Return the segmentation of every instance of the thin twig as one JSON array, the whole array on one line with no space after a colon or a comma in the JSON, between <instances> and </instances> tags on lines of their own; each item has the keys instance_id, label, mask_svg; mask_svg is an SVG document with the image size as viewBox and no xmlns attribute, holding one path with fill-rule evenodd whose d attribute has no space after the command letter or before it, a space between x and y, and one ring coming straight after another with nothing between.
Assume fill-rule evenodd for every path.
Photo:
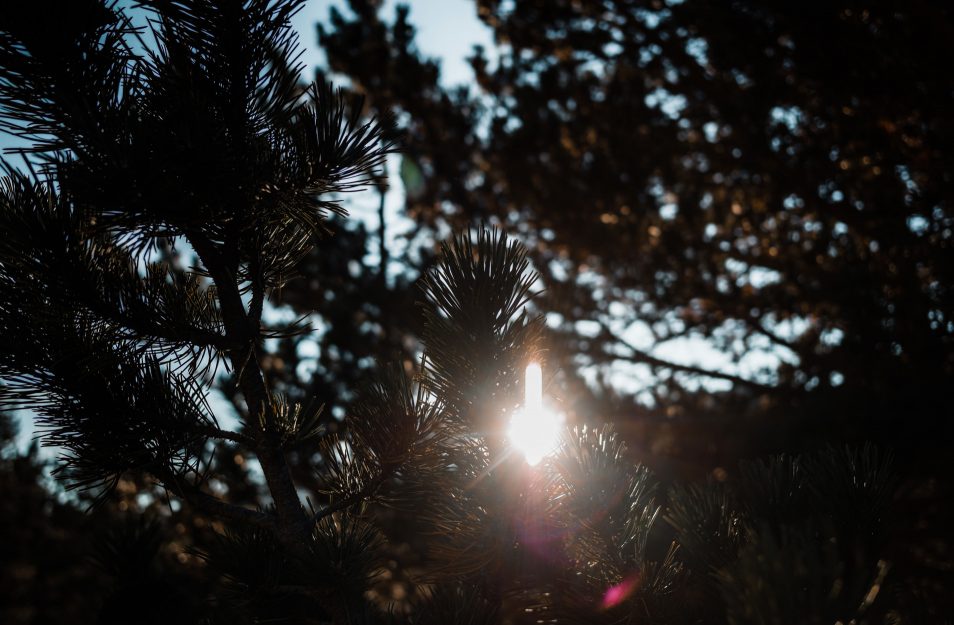
<instances>
[{"instance_id":1,"label":"thin twig","mask_svg":"<svg viewBox=\"0 0 954 625\"><path fill-rule=\"evenodd\" d=\"M316 523L326 517L355 505L371 497L374 493L387 478L388 472L382 472L357 492L345 498L327 506L316 512L313 519Z\"/></svg>"},{"instance_id":2,"label":"thin twig","mask_svg":"<svg viewBox=\"0 0 954 625\"><path fill-rule=\"evenodd\" d=\"M212 426L201 427L199 432L211 438L226 440L254 449L255 441L251 438L241 433L223 429Z\"/></svg>"}]
</instances>

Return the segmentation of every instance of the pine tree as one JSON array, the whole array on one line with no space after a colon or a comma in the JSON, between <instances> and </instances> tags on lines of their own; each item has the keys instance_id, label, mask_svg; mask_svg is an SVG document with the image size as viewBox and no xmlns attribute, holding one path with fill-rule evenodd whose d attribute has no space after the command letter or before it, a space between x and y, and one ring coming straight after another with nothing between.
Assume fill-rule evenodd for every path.
<instances>
[{"instance_id":1,"label":"pine tree","mask_svg":"<svg viewBox=\"0 0 954 625\"><path fill-rule=\"evenodd\" d=\"M229 2L155 0L144 3L154 22L147 33L138 32L117 7L90 1L55 6L66 14L55 22L41 20L54 4L6 9L0 32L0 111L5 129L33 139L36 170L27 175L7 166L0 197L0 278L4 298L0 302L0 407L32 409L45 441L61 452L56 474L70 486L104 498L124 475L146 476L177 501L223 524L202 555L211 587L208 608L202 614L174 614L182 588L163 580L153 565L161 534L150 524L133 524L102 543L100 563L129 587L154 593L163 610L133 605L120 592L101 620L449 624L537 623L689 623L874 622L887 614L884 520L895 484L888 457L870 448L825 451L744 464L724 482L669 484L636 461L610 427L568 427L556 451L531 467L507 440L507 424L521 403L524 367L546 356L543 318L529 311L538 280L524 247L496 231L466 232L443 246L440 261L423 282L421 357L393 362L359 392L341 428L326 428L317 412L277 392L262 365L265 299L284 285L325 230L325 215L342 212L340 194L372 182L393 140L388 124L360 121L361 103L347 102L326 83L302 89L289 19L302 3L295 0ZM271 502L258 508L230 502L216 493L212 450L244 450L258 459ZM226 429L204 398L217 366L231 370L246 405L238 428ZM304 499L290 473L286 451L304 445L321 455L317 497ZM170 250L192 249L195 265L182 267ZM394 595L398 575L405 597Z\"/></svg>"}]
</instances>

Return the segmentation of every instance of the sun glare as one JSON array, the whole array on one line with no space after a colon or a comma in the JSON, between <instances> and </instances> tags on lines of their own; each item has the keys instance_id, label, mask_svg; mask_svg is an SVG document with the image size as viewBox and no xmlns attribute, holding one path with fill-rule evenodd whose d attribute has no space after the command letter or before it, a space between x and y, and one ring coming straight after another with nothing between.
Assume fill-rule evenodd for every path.
<instances>
[{"instance_id":1,"label":"sun glare","mask_svg":"<svg viewBox=\"0 0 954 625\"><path fill-rule=\"evenodd\" d=\"M561 416L546 408L543 403L542 384L542 371L539 363L530 363L526 368L525 397L524 406L513 415L508 432L509 439L514 448L523 455L527 463L533 466L537 464L558 447L562 420Z\"/></svg>"}]
</instances>

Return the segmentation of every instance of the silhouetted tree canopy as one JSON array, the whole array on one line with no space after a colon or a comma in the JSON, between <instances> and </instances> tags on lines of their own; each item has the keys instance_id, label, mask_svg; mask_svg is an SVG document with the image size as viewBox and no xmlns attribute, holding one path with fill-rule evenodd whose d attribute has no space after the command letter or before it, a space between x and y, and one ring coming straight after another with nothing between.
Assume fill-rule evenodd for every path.
<instances>
[{"instance_id":1,"label":"silhouetted tree canopy","mask_svg":"<svg viewBox=\"0 0 954 625\"><path fill-rule=\"evenodd\" d=\"M951 372L944 106L952 93L906 37L942 51L945 12L922 5L895 11L732 4L479 3L503 47L496 67L475 55L480 91L442 89L436 64L417 55L406 9L390 27L377 18L378 3L353 1L355 21L332 12L332 30L321 31L332 65L369 99L335 90L324 77L305 85L292 20L304 0L148 0L134 6L82 0L2 5L0 12L0 128L30 142L22 169L3 161L0 182L0 481L0 620L13 622L276 623L395 625L906 623L936 622L952 612L949 460L929 452L918 467L909 452L944 444ZM706 340L741 359L760 350L790 362L758 371L671 362L653 350L679 337ZM412 241L399 255L388 248L385 165L399 147ZM372 186L378 191L378 232L347 222L347 193ZM16 446L10 413L31 419L49 455ZM871 85L892 74L908 90L876 106ZM644 369L645 388L614 389L624 362ZM824 53L834 38L850 49L839 71ZM652 337L647 347L625 334L635 323ZM654 453L683 460L677 471ZM889 40L901 53L879 53Z\"/></svg>"},{"instance_id":2,"label":"silhouetted tree canopy","mask_svg":"<svg viewBox=\"0 0 954 625\"><path fill-rule=\"evenodd\" d=\"M913 446L940 435L949 441L954 329L952 293L952 73L952 15L945 3L576 1L476 2L477 16L491 29L498 47L472 56L477 86L442 88L437 65L414 47L413 10L399 8L393 19L378 14L377 3L352 0L353 18L334 11L319 35L332 71L349 77L377 110L398 111L407 135L405 156L418 175L408 193L407 212L416 221L439 227L496 222L524 236L548 292L543 305L561 338L556 352L567 373L596 365L597 413L609 402L617 416L635 412L706 421L745 423L730 434L784 445L792 422L796 431L894 439L903 426ZM659 348L686 337L700 338L731 357L714 365L693 354ZM731 391L713 403L714 381L731 384ZM636 381L622 389L613 381L622 376ZM730 364L750 358L741 373ZM752 352L768 354L760 368Z\"/></svg>"}]
</instances>

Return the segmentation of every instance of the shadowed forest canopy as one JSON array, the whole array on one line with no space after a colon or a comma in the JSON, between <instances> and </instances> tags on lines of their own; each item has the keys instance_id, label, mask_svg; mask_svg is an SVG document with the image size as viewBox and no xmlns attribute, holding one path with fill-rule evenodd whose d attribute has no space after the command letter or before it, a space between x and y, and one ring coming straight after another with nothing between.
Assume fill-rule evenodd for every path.
<instances>
[{"instance_id":1,"label":"shadowed forest canopy","mask_svg":"<svg viewBox=\"0 0 954 625\"><path fill-rule=\"evenodd\" d=\"M421 55L414 44L413 7L385 15L375 2L350 1L350 13L334 11L318 32L332 71L349 78L378 111L396 111L406 133L405 167L413 173L406 206L409 217L438 229L491 222L523 235L547 287L543 308L557 336L552 351L566 373L585 371L595 396L577 406L584 413L665 415L725 429L744 421L748 437L783 445L792 431L828 432L833 426L849 437L893 437L903 421L915 445L947 425L954 371L952 157L954 95L950 69L952 26L950 7L942 2L808 2L478 1L475 9L498 43L495 51L476 50L471 60L477 85L442 88L438 63ZM714 346L726 356L707 359Z\"/></svg>"},{"instance_id":2,"label":"shadowed forest canopy","mask_svg":"<svg viewBox=\"0 0 954 625\"><path fill-rule=\"evenodd\" d=\"M305 0L38 0L0 3L0 131L28 147L6 151L0 172L0 623L409 625L833 625L921 625L954 615L954 487L951 457L954 374L954 14L943 1L476 0L469 6L493 36L494 47L472 52L473 83L450 87L415 43L415 9L374 0L338 1L304 41L321 46L327 60L309 84L292 22ZM27 445L17 429L32 420L36 439Z\"/></svg>"}]
</instances>

